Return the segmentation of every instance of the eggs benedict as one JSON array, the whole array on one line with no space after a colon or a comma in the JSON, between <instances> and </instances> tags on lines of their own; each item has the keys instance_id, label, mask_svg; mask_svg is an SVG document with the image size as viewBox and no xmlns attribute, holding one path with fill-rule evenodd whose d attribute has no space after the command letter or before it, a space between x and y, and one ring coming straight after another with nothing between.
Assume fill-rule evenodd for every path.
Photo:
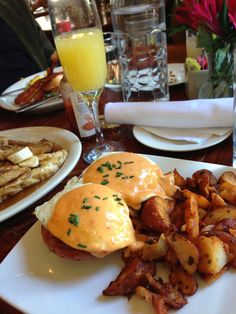
<instances>
[{"instance_id":1,"label":"eggs benedict","mask_svg":"<svg viewBox=\"0 0 236 314\"><path fill-rule=\"evenodd\" d=\"M176 191L176 187L174 183L174 178L172 174L164 175L160 168L151 160L141 155L127 152L120 152L116 153L113 153L100 158L94 162L83 172L82 177L83 184L84 183L92 182L106 186L121 194L127 205L135 209L139 209L142 203L151 197L157 195L160 197L165 198L171 197Z\"/></svg>"},{"instance_id":2,"label":"eggs benedict","mask_svg":"<svg viewBox=\"0 0 236 314\"><path fill-rule=\"evenodd\" d=\"M132 223L129 217L129 210L127 205L120 195L108 187L103 185L90 183L81 185L78 181L78 178L73 178L62 191L56 194L51 200L40 206L36 207L35 214L42 224L42 235L45 242L51 250L61 257L71 258L77 260L95 257L101 258L117 250L130 245L134 240L134 232Z\"/></svg>"}]
</instances>

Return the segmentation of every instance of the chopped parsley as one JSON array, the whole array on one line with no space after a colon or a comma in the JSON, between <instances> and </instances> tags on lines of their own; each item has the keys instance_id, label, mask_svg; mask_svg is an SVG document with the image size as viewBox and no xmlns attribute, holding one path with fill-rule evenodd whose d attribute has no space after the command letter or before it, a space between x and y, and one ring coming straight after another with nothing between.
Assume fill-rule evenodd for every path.
<instances>
[{"instance_id":1,"label":"chopped parsley","mask_svg":"<svg viewBox=\"0 0 236 314\"><path fill-rule=\"evenodd\" d=\"M81 244L76 245L81 248L87 248L87 245Z\"/></svg>"},{"instance_id":2,"label":"chopped parsley","mask_svg":"<svg viewBox=\"0 0 236 314\"><path fill-rule=\"evenodd\" d=\"M74 224L72 225L78 226L79 224L79 216L75 214L70 214L69 219L68 218L69 223Z\"/></svg>"}]
</instances>

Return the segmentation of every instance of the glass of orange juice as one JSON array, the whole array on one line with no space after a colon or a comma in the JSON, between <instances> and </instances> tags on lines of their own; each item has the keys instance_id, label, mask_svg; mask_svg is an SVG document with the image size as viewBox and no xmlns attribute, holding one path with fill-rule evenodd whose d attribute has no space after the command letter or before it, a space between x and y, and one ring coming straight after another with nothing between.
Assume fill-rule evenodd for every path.
<instances>
[{"instance_id":1,"label":"glass of orange juice","mask_svg":"<svg viewBox=\"0 0 236 314\"><path fill-rule=\"evenodd\" d=\"M95 0L49 0L49 11L52 27L53 34L57 52L65 75L68 81L76 92L86 101L93 115L96 129L96 145L84 152L83 157L86 162L90 163L98 158L104 153L121 150L124 150L120 143L112 141L106 141L102 132L98 112L98 101L106 81L107 72L106 61L106 56L104 44L103 34L96 5Z\"/></svg>"}]
</instances>

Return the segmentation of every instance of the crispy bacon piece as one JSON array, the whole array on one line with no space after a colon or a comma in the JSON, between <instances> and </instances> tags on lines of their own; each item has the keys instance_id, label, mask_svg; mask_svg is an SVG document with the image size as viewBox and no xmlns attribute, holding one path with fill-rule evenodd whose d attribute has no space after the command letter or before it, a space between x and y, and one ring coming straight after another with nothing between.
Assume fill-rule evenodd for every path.
<instances>
[{"instance_id":1,"label":"crispy bacon piece","mask_svg":"<svg viewBox=\"0 0 236 314\"><path fill-rule=\"evenodd\" d=\"M194 274L190 275L180 266L176 266L178 267L173 267L173 269L171 271L169 278L170 283L174 286L178 285L179 288L182 293L186 296L190 296L196 293L198 286L195 275Z\"/></svg>"},{"instance_id":2,"label":"crispy bacon piece","mask_svg":"<svg viewBox=\"0 0 236 314\"><path fill-rule=\"evenodd\" d=\"M60 81L62 77L62 73L48 73L48 75L47 76L40 79L39 79L21 93L16 96L15 100L15 104L22 106L36 102L37 102L43 99L45 95L45 92L51 90L55 89L55 82L56 80L58 87Z\"/></svg>"},{"instance_id":3,"label":"crispy bacon piece","mask_svg":"<svg viewBox=\"0 0 236 314\"><path fill-rule=\"evenodd\" d=\"M156 270L155 263L147 261L142 261L138 256L133 258L129 258L125 266L121 271L116 280L111 282L107 288L103 290L103 294L107 296L128 295L133 294L136 288L140 285L145 286L147 282L146 274L154 275Z\"/></svg>"},{"instance_id":4,"label":"crispy bacon piece","mask_svg":"<svg viewBox=\"0 0 236 314\"><path fill-rule=\"evenodd\" d=\"M43 85L44 84L42 80L38 80L35 82L24 91L22 93L18 94L16 98L15 99L15 103L20 106L22 106L26 104L29 104L34 102L35 96L39 101L40 99L37 95L41 89ZM44 92L43 95L41 93L39 94L43 96L42 97L43 99Z\"/></svg>"},{"instance_id":5,"label":"crispy bacon piece","mask_svg":"<svg viewBox=\"0 0 236 314\"><path fill-rule=\"evenodd\" d=\"M176 310L181 308L188 303L186 299L180 291L179 291L177 286L174 287L168 282L163 283L158 281L154 279L152 275L150 273L146 275L148 282L149 285L155 293L164 297L165 303L167 305L171 308Z\"/></svg>"}]
</instances>

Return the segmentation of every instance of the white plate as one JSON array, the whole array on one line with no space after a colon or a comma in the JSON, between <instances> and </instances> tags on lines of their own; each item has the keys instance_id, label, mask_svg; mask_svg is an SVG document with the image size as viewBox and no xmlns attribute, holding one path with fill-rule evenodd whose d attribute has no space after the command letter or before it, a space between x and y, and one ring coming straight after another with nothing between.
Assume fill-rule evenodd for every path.
<instances>
[{"instance_id":1,"label":"white plate","mask_svg":"<svg viewBox=\"0 0 236 314\"><path fill-rule=\"evenodd\" d=\"M45 138L54 142L60 145L60 146L68 151L68 155L66 161L62 166L46 183L41 186L35 191L21 200L14 204L1 211L0 212L0 222L1 222L20 212L38 200L55 187L70 173L76 164L80 157L82 148L81 143L77 136L71 132L67 130L53 127L28 127L26 128L22 128L6 130L0 132L0 136L6 136L10 139L22 140L29 141L38 141Z\"/></svg>"},{"instance_id":2,"label":"white plate","mask_svg":"<svg viewBox=\"0 0 236 314\"><path fill-rule=\"evenodd\" d=\"M170 71L174 72L176 75L176 81L171 83L172 82L169 82L168 86L172 86L184 83L186 82L185 67L184 63L169 63L168 66L168 79L170 75Z\"/></svg>"},{"instance_id":3,"label":"white plate","mask_svg":"<svg viewBox=\"0 0 236 314\"><path fill-rule=\"evenodd\" d=\"M101 260L97 259L83 262L70 261L60 258L48 251L41 238L40 229L40 224L36 223L20 241L3 261L0 268L0 296L8 302L25 313L36 314L63 314L67 313L74 314L142 314L154 314L153 307L146 302L133 297L129 301L124 297L102 297L102 291L117 275L123 265L120 254L116 253ZM180 310L172 313L185 314L199 314L199 308L203 314L235 314L235 307L236 303L234 290L236 279L235 272L228 271L218 280L212 284L208 285L199 282L199 288L196 294L188 299L189 303ZM181 160L164 157L149 156L166 172L175 168L184 176L190 176L194 171L205 168L212 171L218 177L222 172L233 168L212 164Z\"/></svg>"},{"instance_id":4,"label":"white plate","mask_svg":"<svg viewBox=\"0 0 236 314\"><path fill-rule=\"evenodd\" d=\"M59 109L63 107L63 100L61 99L57 99L51 102L48 98L48 102L33 109L30 109L26 111L29 113L40 113L54 111ZM4 108L6 110L10 111L14 111L20 107L16 105L15 105L14 101L17 95L23 91L20 91L13 94L0 97L0 107ZM20 80L9 87L4 91L3 90L3 94L9 92L13 91L18 89L27 87L27 86L31 79L32 79L36 76L38 76L43 77L46 73L46 71L42 71L35 74L29 76L21 80ZM58 67L54 69L56 73L62 71L62 67Z\"/></svg>"},{"instance_id":5,"label":"white plate","mask_svg":"<svg viewBox=\"0 0 236 314\"><path fill-rule=\"evenodd\" d=\"M216 145L224 140L228 137L229 137L232 132L233 131L230 131L223 136L213 136L206 140L200 143L188 143L185 141L179 141L169 140L150 133L142 128L137 126L134 126L133 131L134 137L141 143L146 146L156 149L168 151L174 151L178 152L185 151L191 151L198 150Z\"/></svg>"}]
</instances>

